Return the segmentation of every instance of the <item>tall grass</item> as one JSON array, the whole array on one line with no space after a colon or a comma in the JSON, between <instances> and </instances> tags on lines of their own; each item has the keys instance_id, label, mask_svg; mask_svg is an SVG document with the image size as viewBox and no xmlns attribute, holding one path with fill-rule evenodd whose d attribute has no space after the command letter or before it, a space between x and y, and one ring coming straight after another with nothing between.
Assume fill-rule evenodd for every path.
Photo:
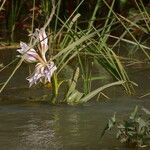
<instances>
[{"instance_id":1,"label":"tall grass","mask_svg":"<svg viewBox=\"0 0 150 150\"><path fill-rule=\"evenodd\" d=\"M62 27L58 32L59 34L54 35L54 39L58 39L56 37L62 36L61 35L63 30L65 33L61 39L62 40L58 40L60 43L56 42L58 43L60 51L51 59L56 59L58 68L58 74L72 59L77 57L79 64L78 64L81 69L81 73L83 76L84 85L83 86L84 95L86 95L91 92L90 91L91 79L90 81L91 75L91 74L87 69L87 65L83 66L81 53L84 52L89 53L92 57L94 56L103 67L117 80L121 80L125 81L123 85L127 93L131 94L133 92L133 88L128 76L123 66L119 60L117 56L111 49L108 45L107 42L108 37L105 33L109 32L114 22L107 19L107 21L104 28L96 29L92 26L91 25L91 30L86 29L82 30L77 26L75 22L76 22L80 15L78 13L77 15L73 17L73 20L69 19L65 22L62 20L57 16L61 24L62 22ZM107 18L110 18L111 13L111 9L110 11Z\"/></svg>"},{"instance_id":2,"label":"tall grass","mask_svg":"<svg viewBox=\"0 0 150 150\"><path fill-rule=\"evenodd\" d=\"M130 29L135 27L141 29L145 33L149 33L149 21L148 23L149 16L147 11L141 1L141 6L137 3L136 3L139 10L143 18L146 25L145 27L141 26L136 22L117 14L113 9L115 4L115 0L112 1L111 6L104 0L103 1L97 0L95 7L91 16L90 20L88 20L88 26L83 29L80 28L79 19L80 21L81 14L79 13L79 9L82 4L84 0L81 1L70 16L67 18L62 20L59 16L62 1L60 0L55 4L49 1L45 0L41 2L42 10L45 16L46 20L43 26L44 29L47 29L50 43L49 48L49 61L55 61L58 68L52 79L52 97L51 102L55 103L60 102L66 102L70 104L77 103L87 102L93 97L101 92L105 89L117 85L122 85L126 92L131 95L134 91L133 83L130 79L122 63L117 55L114 50L117 45L122 41L126 42L126 43L135 45L139 47L148 59L150 59L147 49L150 49L150 48L140 43ZM93 79L92 68L95 61L88 63L89 57L99 63L110 75L114 79L112 83L105 85L101 85L96 89L93 90L92 87ZM94 26L94 22L96 21L96 17L99 10L102 6L102 2L108 7L108 11L106 17L105 15L103 26L97 27ZM13 14L10 19L11 31L13 33L15 26L15 21L20 9L21 2L17 1L12 4L12 8ZM68 65L75 73L71 75L67 80L62 80L60 81L59 77L63 71ZM111 34L113 30L115 25L119 23L124 29L123 33L118 37ZM65 95L62 101L58 99L62 84L66 84L68 87L67 93ZM20 60L18 64L8 79L1 88L0 92L2 92L5 87L16 71L22 64L23 60ZM34 10L33 8L32 27L32 31L33 33L34 21ZM110 44L110 37L117 40L112 44ZM72 68L72 63L74 60L76 64L76 68ZM126 35L130 35L133 39L126 39ZM78 82L83 89L78 88ZM35 7L35 0L33 0L33 7ZM37 43L35 45L31 45L33 48Z\"/></svg>"},{"instance_id":3,"label":"tall grass","mask_svg":"<svg viewBox=\"0 0 150 150\"><path fill-rule=\"evenodd\" d=\"M10 40L9 38L10 42L12 42L10 41L14 42L14 34L16 26L17 19L19 18L20 13L23 6L24 1L16 0L12 0L8 16L7 20L8 18L7 22L8 21L7 25L8 27L8 31L10 35L9 34L10 38Z\"/></svg>"},{"instance_id":4,"label":"tall grass","mask_svg":"<svg viewBox=\"0 0 150 150\"><path fill-rule=\"evenodd\" d=\"M118 37L119 40L121 40L125 41L130 44L132 43L133 44L137 45L139 49L143 52L148 59L149 60L150 60L150 56L147 50L148 49L150 48L146 46L145 47L142 43L141 44L132 32L131 29L135 29L137 28L144 33L148 34L149 32L149 17L148 13L145 8L141 0L140 2L142 6L143 10L142 10L139 5L135 0L136 6L137 4L138 12L139 12L136 17L137 17L139 18L134 20L134 17L133 20L131 20L115 13L112 9L107 2L108 1L103 0L107 7L111 10L112 10L112 12L115 18L117 19L124 29L124 33L123 37ZM128 34L131 38L131 40L126 39L122 38ZM139 25L139 21L141 21L142 20L146 23L143 25ZM141 17L138 17L139 15Z\"/></svg>"},{"instance_id":5,"label":"tall grass","mask_svg":"<svg viewBox=\"0 0 150 150\"><path fill-rule=\"evenodd\" d=\"M6 0L3 0L1 4L0 5L0 11L3 9L4 5L6 2ZM0 0L0 2L1 2L1 1Z\"/></svg>"}]
</instances>

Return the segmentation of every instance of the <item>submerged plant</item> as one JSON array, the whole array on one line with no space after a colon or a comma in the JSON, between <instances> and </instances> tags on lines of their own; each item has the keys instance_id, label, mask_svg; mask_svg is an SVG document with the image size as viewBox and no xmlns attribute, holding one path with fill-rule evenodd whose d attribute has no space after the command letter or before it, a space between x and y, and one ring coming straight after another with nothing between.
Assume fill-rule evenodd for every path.
<instances>
[{"instance_id":1,"label":"submerged plant","mask_svg":"<svg viewBox=\"0 0 150 150\"><path fill-rule=\"evenodd\" d=\"M106 130L110 130L111 129L115 126L117 126L117 132L116 136L118 140L122 143L125 143L130 146L143 147L149 146L147 145L150 144L150 120L149 115L150 117L150 111L147 109L143 107L141 110L145 113L146 117L142 117L138 112L138 106L136 106L134 110L130 115L127 120L124 120L123 123L119 122L116 121L116 119L115 115L110 119L107 125L103 131L101 135L102 138Z\"/></svg>"},{"instance_id":2,"label":"submerged plant","mask_svg":"<svg viewBox=\"0 0 150 150\"><path fill-rule=\"evenodd\" d=\"M36 29L36 31L32 34L30 35L33 40L33 44L35 44L36 45L35 48L37 49L34 49L29 46L25 43L24 42L20 42L20 45L21 49L16 50L19 52L26 62L31 63L37 62L36 63L35 69L34 72L26 79L29 81L30 87L34 84L37 84L39 82L45 83L47 82L51 82L51 78L54 72L57 68L54 63L53 61L47 61L45 56L48 49L48 39L44 28L40 28L42 29ZM36 43L37 43L38 43L37 46Z\"/></svg>"}]
</instances>

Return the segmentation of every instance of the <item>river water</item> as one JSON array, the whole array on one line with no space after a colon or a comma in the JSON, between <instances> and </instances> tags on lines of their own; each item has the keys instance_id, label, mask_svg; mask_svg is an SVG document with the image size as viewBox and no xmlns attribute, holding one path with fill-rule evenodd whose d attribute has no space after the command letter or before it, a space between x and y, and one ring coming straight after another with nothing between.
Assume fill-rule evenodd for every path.
<instances>
[{"instance_id":1,"label":"river water","mask_svg":"<svg viewBox=\"0 0 150 150\"><path fill-rule=\"evenodd\" d=\"M122 97L117 99L111 100L110 102L92 103L85 104L81 106L71 106L63 105L53 106L46 104L18 104L0 105L0 149L3 150L100 150L103 148L111 150L117 147L121 150L126 150L127 148L121 144L115 139L115 135L111 132L107 133L101 141L100 139L100 135L110 117L113 116L114 112L117 112L117 118L121 120L127 118L128 114L134 109L135 105L143 106L150 109L149 99L141 100L133 99L125 97Z\"/></svg>"}]
</instances>

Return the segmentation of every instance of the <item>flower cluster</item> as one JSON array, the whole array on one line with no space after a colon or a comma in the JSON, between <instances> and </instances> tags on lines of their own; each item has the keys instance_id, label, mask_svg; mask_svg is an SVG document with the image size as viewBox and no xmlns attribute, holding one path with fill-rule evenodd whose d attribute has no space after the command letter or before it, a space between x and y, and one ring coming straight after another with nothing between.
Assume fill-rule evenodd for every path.
<instances>
[{"instance_id":1,"label":"flower cluster","mask_svg":"<svg viewBox=\"0 0 150 150\"><path fill-rule=\"evenodd\" d=\"M29 80L30 88L33 84L37 84L38 82L42 82L46 83L47 82L51 82L51 78L54 72L57 68L53 61L48 62L46 59L46 56L45 56L48 49L48 40L47 36L45 32L45 29L41 28L42 29L36 29L36 31L32 34L29 35L32 36L34 43L36 46L37 47L36 50L25 43L24 42L20 42L20 46L21 48L16 50L21 54L21 56L25 59L23 60L29 63L36 63L35 69L33 73L28 77L27 78L28 82Z\"/></svg>"}]
</instances>

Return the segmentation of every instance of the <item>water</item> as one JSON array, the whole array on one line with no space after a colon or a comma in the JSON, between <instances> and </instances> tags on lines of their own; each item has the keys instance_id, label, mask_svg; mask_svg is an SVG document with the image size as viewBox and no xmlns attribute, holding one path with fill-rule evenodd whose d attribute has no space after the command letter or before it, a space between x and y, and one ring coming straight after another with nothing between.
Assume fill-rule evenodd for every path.
<instances>
[{"instance_id":1,"label":"water","mask_svg":"<svg viewBox=\"0 0 150 150\"><path fill-rule=\"evenodd\" d=\"M92 103L85 104L81 106L71 106L63 105L53 106L46 104L37 104L33 103L27 104L20 104L0 105L0 149L3 150L66 150L101 150L102 148L113 149L117 147L122 150L122 149L126 150L127 148L122 145L115 139L115 135L111 132L106 134L100 142L100 135L105 126L108 119L112 116L114 112L117 112L117 118L120 119L126 118L128 115L134 108L136 104L150 108L149 100L140 100L122 97L110 102Z\"/></svg>"}]
</instances>

